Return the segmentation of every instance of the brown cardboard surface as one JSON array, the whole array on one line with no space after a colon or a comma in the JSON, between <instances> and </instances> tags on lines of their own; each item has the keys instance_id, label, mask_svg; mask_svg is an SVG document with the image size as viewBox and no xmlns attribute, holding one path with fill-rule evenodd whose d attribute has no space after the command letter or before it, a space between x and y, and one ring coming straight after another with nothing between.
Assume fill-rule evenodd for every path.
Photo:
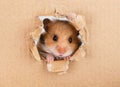
<instances>
[{"instance_id":1,"label":"brown cardboard surface","mask_svg":"<svg viewBox=\"0 0 120 87\"><path fill-rule=\"evenodd\" d=\"M23 0L25 1L17 0L1 0L0 3L0 87L119 87L120 85L120 49L119 45L120 41L119 39L120 33L120 10L119 12L120 6L120 1L118 0L70 0L72 1L67 0L63 1L59 0L55 1L56 0L46 0L48 1L42 0ZM36 27L36 17L43 14L52 14L56 10L55 9L62 13L73 12L85 15L90 34L89 43L87 49L87 56L86 58L82 58L78 61L77 62L73 62L70 64L70 68L67 73L68 74L60 75L61 76L54 74L56 73L51 73L47 71L45 66L42 64L34 60L32 55L30 53L29 49L29 45L31 45L29 33L33 31Z\"/></svg>"}]
</instances>

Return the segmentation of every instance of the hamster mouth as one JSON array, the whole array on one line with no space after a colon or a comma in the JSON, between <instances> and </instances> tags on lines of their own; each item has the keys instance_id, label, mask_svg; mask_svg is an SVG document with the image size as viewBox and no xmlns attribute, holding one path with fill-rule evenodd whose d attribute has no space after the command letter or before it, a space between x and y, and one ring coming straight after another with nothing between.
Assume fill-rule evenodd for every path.
<instances>
[{"instance_id":1,"label":"hamster mouth","mask_svg":"<svg viewBox=\"0 0 120 87\"><path fill-rule=\"evenodd\" d=\"M64 60L64 58L68 57L72 57L70 56L55 56L55 60Z\"/></svg>"},{"instance_id":2,"label":"hamster mouth","mask_svg":"<svg viewBox=\"0 0 120 87\"><path fill-rule=\"evenodd\" d=\"M53 54L54 58L54 60L63 60L71 57L72 56L72 52L68 52L64 54L60 54L56 52L56 53L55 55L55 51Z\"/></svg>"},{"instance_id":3,"label":"hamster mouth","mask_svg":"<svg viewBox=\"0 0 120 87\"><path fill-rule=\"evenodd\" d=\"M56 55L54 51L53 55L57 58L63 58L72 56L72 52L65 52L67 53L63 54L56 53Z\"/></svg>"},{"instance_id":4,"label":"hamster mouth","mask_svg":"<svg viewBox=\"0 0 120 87\"><path fill-rule=\"evenodd\" d=\"M56 58L60 58L71 57L71 54L66 56L62 55L55 56Z\"/></svg>"},{"instance_id":5,"label":"hamster mouth","mask_svg":"<svg viewBox=\"0 0 120 87\"><path fill-rule=\"evenodd\" d=\"M53 49L54 48L50 49L50 54L51 54L57 59L62 59L67 57L71 57L73 52L74 51L68 50L67 51L67 52L63 54L58 53L55 48Z\"/></svg>"}]
</instances>

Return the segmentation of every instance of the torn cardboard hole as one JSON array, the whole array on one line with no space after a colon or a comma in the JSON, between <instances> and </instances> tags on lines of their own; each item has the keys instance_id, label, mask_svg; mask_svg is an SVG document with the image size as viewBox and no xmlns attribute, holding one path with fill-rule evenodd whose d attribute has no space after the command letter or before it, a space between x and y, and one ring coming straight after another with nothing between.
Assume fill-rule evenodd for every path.
<instances>
[{"instance_id":1,"label":"torn cardboard hole","mask_svg":"<svg viewBox=\"0 0 120 87\"><path fill-rule=\"evenodd\" d=\"M55 15L51 16L39 16L38 18L40 19L41 23L43 22L42 21L46 18L48 18L52 20L56 19L61 20L67 20L71 22L75 27L77 30L81 30L79 31L80 33L83 44L71 58L71 60L77 60L81 58L79 57L85 57L86 53L86 47L88 40L88 32L86 26L85 18L81 15L77 15L73 13L69 14L59 14L58 11ZM39 26L40 27L34 30L36 31L31 32L31 35L34 42L34 44L32 48L30 48L34 57L37 61L41 61L45 59L46 58L41 57L38 52L37 47L38 46L36 46L41 33L42 33L43 28L43 24L42 24ZM48 62L47 66L47 70L51 72L65 72L69 69L69 65L70 61L62 60L59 60L55 61L50 64Z\"/></svg>"}]
</instances>

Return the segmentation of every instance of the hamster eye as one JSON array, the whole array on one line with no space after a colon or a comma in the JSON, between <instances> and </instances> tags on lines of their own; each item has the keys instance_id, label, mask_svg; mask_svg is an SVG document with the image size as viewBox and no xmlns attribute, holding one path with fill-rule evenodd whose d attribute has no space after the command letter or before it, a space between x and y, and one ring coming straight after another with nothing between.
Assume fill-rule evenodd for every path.
<instances>
[{"instance_id":1,"label":"hamster eye","mask_svg":"<svg viewBox=\"0 0 120 87\"><path fill-rule=\"evenodd\" d=\"M54 41L57 41L58 40L58 36L56 35L54 35L53 38Z\"/></svg>"},{"instance_id":2,"label":"hamster eye","mask_svg":"<svg viewBox=\"0 0 120 87\"><path fill-rule=\"evenodd\" d=\"M68 41L70 42L68 43L72 43L72 37L69 37Z\"/></svg>"}]
</instances>

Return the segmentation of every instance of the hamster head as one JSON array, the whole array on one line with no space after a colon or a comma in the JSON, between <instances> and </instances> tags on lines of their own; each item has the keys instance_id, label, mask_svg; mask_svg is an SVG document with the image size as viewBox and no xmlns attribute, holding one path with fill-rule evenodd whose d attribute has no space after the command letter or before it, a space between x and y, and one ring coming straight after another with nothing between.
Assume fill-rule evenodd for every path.
<instances>
[{"instance_id":1,"label":"hamster head","mask_svg":"<svg viewBox=\"0 0 120 87\"><path fill-rule=\"evenodd\" d=\"M73 55L75 52L79 47L82 43L80 39L81 38L78 38L79 33L71 23L67 21L57 20L52 21L48 19L44 19L43 21L45 32L45 33L41 35L41 40L45 41L44 42L43 45L44 43L44 47L46 51L47 52L55 56L56 57L65 57Z\"/></svg>"}]
</instances>

